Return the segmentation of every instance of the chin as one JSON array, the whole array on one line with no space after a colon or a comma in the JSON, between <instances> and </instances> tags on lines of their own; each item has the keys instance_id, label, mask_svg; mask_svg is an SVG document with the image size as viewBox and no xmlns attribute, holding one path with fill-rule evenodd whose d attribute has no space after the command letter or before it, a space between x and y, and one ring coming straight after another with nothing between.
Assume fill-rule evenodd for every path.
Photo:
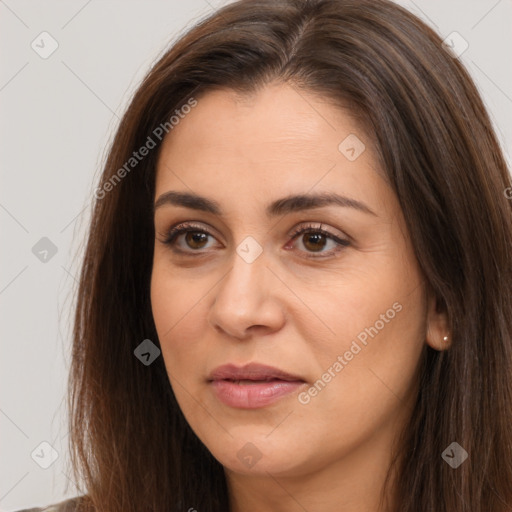
<instances>
[{"instance_id":1,"label":"chin","mask_svg":"<svg viewBox=\"0 0 512 512\"><path fill-rule=\"evenodd\" d=\"M307 454L300 449L301 443L291 439L276 435L274 439L270 439L274 434L249 435L248 431L246 435L240 435L230 439L231 443L225 439L219 446L207 445L214 457L223 465L226 470L247 475L268 477L268 473L274 476L298 476L311 470L311 460L304 458Z\"/></svg>"}]
</instances>

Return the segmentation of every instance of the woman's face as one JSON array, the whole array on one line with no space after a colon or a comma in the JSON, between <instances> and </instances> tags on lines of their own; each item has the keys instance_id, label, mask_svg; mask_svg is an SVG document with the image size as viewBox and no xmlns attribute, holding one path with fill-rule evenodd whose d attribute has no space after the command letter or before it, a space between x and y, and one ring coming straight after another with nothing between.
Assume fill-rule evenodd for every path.
<instances>
[{"instance_id":1,"label":"woman's face","mask_svg":"<svg viewBox=\"0 0 512 512\"><path fill-rule=\"evenodd\" d=\"M387 456L392 438L406 417L416 388L415 374L425 341L435 346L441 333L436 311L428 297L397 199L382 177L371 142L346 112L290 86L273 84L253 96L239 97L227 90L206 93L173 128L164 142L157 166L155 226L156 235L151 287L152 310L170 383L186 419L199 438L228 471L247 474L302 475L342 461ZM189 233L177 234L172 245L165 243L169 229L186 223ZM253 362L287 372L288 377L268 369L242 368ZM225 364L234 365L211 380L216 369ZM318 200L319 197L338 194L337 201Z\"/></svg>"}]
</instances>

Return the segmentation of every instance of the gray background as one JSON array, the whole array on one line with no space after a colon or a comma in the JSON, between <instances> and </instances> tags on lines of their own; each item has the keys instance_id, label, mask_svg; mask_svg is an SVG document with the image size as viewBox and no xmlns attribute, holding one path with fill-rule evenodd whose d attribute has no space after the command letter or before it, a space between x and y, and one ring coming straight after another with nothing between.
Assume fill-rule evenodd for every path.
<instances>
[{"instance_id":1,"label":"gray background","mask_svg":"<svg viewBox=\"0 0 512 512\"><path fill-rule=\"evenodd\" d=\"M53 1L0 0L0 52L1 155L0 224L2 236L0 275L0 303L2 356L0 362L0 438L1 442L0 507L2 511L52 503L77 494L68 474L65 392L70 349L71 304L95 181L98 177L104 153L124 109L138 83L160 53L188 27L226 2L199 0L187 1L113 1L109 0ZM413 0L399 2L426 21L444 38L456 30L470 45L460 57L474 78L486 102L509 162L512 136L511 0ZM50 33L60 46L45 60L30 45L44 30ZM48 465L50 450L42 442L49 442L60 456L45 470L36 461ZM44 254L46 236L58 250Z\"/></svg>"}]
</instances>

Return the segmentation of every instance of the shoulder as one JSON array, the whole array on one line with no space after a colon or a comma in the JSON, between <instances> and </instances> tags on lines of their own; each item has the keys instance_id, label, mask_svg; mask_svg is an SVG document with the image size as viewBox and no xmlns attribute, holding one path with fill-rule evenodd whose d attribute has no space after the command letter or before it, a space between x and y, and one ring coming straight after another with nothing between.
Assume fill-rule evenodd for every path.
<instances>
[{"instance_id":1,"label":"shoulder","mask_svg":"<svg viewBox=\"0 0 512 512\"><path fill-rule=\"evenodd\" d=\"M20 510L16 512L74 512L79 510L78 507L82 501L84 497L80 496L78 497L70 498L55 504L50 505L43 507L39 507L27 509Z\"/></svg>"}]
</instances>

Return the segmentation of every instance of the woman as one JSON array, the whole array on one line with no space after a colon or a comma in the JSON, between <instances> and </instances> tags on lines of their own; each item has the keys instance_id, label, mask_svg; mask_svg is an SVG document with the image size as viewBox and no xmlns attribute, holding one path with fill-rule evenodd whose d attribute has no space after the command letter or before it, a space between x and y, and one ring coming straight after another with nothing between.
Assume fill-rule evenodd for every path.
<instances>
[{"instance_id":1,"label":"woman","mask_svg":"<svg viewBox=\"0 0 512 512\"><path fill-rule=\"evenodd\" d=\"M458 60L444 48L439 37L409 12L386 0L241 1L219 10L180 39L148 73L121 122L99 184L78 294L70 385L71 447L76 478L85 481L83 497L60 504L75 510L122 511L374 511L499 512L512 509L511 263L512 259L511 205L505 196L511 181L490 121L475 86Z\"/></svg>"}]
</instances>

